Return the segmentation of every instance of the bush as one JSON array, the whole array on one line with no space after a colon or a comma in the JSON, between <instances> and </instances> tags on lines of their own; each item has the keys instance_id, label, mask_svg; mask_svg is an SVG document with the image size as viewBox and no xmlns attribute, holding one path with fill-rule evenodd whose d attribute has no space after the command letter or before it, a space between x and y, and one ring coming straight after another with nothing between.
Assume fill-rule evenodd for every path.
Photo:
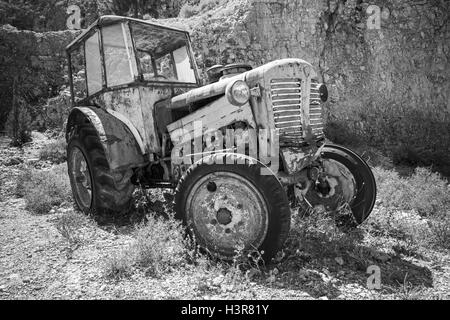
<instances>
[{"instance_id":1,"label":"bush","mask_svg":"<svg viewBox=\"0 0 450 320\"><path fill-rule=\"evenodd\" d=\"M31 118L28 109L28 107L23 99L18 98L12 109L9 114L5 125L6 131L8 135L12 140L10 145L19 147L28 142L31 141Z\"/></svg>"},{"instance_id":2,"label":"bush","mask_svg":"<svg viewBox=\"0 0 450 320\"><path fill-rule=\"evenodd\" d=\"M55 141L53 141L48 144L44 146L39 155L41 160L48 161L53 162L51 163L59 164L66 161L67 160L66 151L67 144L65 138L59 138Z\"/></svg>"},{"instance_id":3,"label":"bush","mask_svg":"<svg viewBox=\"0 0 450 320\"><path fill-rule=\"evenodd\" d=\"M42 171L38 170L26 170L18 177L16 189L16 193L20 194L26 199L26 209L27 209L36 214L46 214L51 210L53 206L58 206L71 199L71 189L66 165L59 165L53 167L49 170Z\"/></svg>"},{"instance_id":4,"label":"bush","mask_svg":"<svg viewBox=\"0 0 450 320\"><path fill-rule=\"evenodd\" d=\"M26 193L25 184L30 181L31 177L32 169L26 166L24 166L19 170L21 170L19 174L16 179L15 194L18 197L24 197Z\"/></svg>"},{"instance_id":5,"label":"bush","mask_svg":"<svg viewBox=\"0 0 450 320\"><path fill-rule=\"evenodd\" d=\"M73 246L80 245L84 240L81 231L82 228L89 223L89 218L82 214L72 210L64 213L61 217L59 217L56 223L56 228L68 243L69 245Z\"/></svg>"},{"instance_id":6,"label":"bush","mask_svg":"<svg viewBox=\"0 0 450 320\"><path fill-rule=\"evenodd\" d=\"M112 256L107 259L105 267L106 271L106 276L118 280L131 275L131 271L133 267L133 260L128 250L124 250L119 252L115 252Z\"/></svg>"},{"instance_id":7,"label":"bush","mask_svg":"<svg viewBox=\"0 0 450 320\"><path fill-rule=\"evenodd\" d=\"M174 267L178 268L189 262L189 257L193 257L189 244L191 243L186 239L184 229L180 222L172 218L167 219L151 214L147 216L147 222L137 225L135 232L136 239L127 249L115 254L109 258L106 264L106 274L112 277L118 278L130 273L131 267L136 267L144 270L147 275L159 277L168 272Z\"/></svg>"},{"instance_id":8,"label":"bush","mask_svg":"<svg viewBox=\"0 0 450 320\"><path fill-rule=\"evenodd\" d=\"M418 213L423 216L442 215L448 213L450 206L450 191L448 186L448 182L439 175L426 168L417 168L411 177L403 178L394 171L375 168L373 171L377 181L378 191L378 197L382 206L389 209L404 210L417 210Z\"/></svg>"},{"instance_id":9,"label":"bush","mask_svg":"<svg viewBox=\"0 0 450 320\"><path fill-rule=\"evenodd\" d=\"M187 3L185 3L181 8L180 10L179 17L184 18L189 18L197 14L198 14L198 10L197 6L194 6Z\"/></svg>"},{"instance_id":10,"label":"bush","mask_svg":"<svg viewBox=\"0 0 450 320\"><path fill-rule=\"evenodd\" d=\"M186 18L192 17L193 16L210 10L217 6L220 2L220 0L200 0L197 5L195 5L190 2L188 2L184 3L180 10L179 17Z\"/></svg>"},{"instance_id":11,"label":"bush","mask_svg":"<svg viewBox=\"0 0 450 320\"><path fill-rule=\"evenodd\" d=\"M450 215L448 214L441 217L437 217L430 222L430 226L432 238L432 243L437 246L445 249L450 251Z\"/></svg>"},{"instance_id":12,"label":"bush","mask_svg":"<svg viewBox=\"0 0 450 320\"><path fill-rule=\"evenodd\" d=\"M187 242L183 228L180 222L172 218L167 220L150 214L146 223L142 223L136 229L136 241L134 246L136 255L136 263L141 267L145 268L146 272L154 276L159 276L165 272L169 271L173 267L178 267L186 262L187 252Z\"/></svg>"}]
</instances>

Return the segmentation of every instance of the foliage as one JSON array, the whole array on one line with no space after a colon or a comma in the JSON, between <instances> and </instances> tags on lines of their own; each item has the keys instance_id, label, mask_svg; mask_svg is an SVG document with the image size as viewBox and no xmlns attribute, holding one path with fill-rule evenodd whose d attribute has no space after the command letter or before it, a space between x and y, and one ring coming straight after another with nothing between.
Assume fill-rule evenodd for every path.
<instances>
[{"instance_id":1,"label":"foliage","mask_svg":"<svg viewBox=\"0 0 450 320\"><path fill-rule=\"evenodd\" d=\"M54 206L58 206L71 200L71 190L66 165L59 165L53 167L48 170L40 170L32 169L24 170L22 174L20 174L17 180L17 184L16 193L23 195L26 201L26 209L27 209L36 214L47 214Z\"/></svg>"},{"instance_id":2,"label":"foliage","mask_svg":"<svg viewBox=\"0 0 450 320\"><path fill-rule=\"evenodd\" d=\"M128 249L111 257L107 263L107 274L114 277L126 274L125 267L130 267L134 266L143 269L148 276L159 277L177 267L182 267L187 261L189 246L181 223L171 218L167 219L151 214L147 216L147 221L137 225L135 231L135 241Z\"/></svg>"},{"instance_id":3,"label":"foliage","mask_svg":"<svg viewBox=\"0 0 450 320\"><path fill-rule=\"evenodd\" d=\"M394 171L375 168L374 173L376 177L378 188L379 206L371 215L368 221L368 229L378 234L383 234L401 240L402 251L407 252L417 251L418 247L427 247L431 245L440 248L450 248L450 192L448 182L437 174L425 168L417 168L414 174L409 177L401 177Z\"/></svg>"},{"instance_id":4,"label":"foliage","mask_svg":"<svg viewBox=\"0 0 450 320\"><path fill-rule=\"evenodd\" d=\"M188 18L195 15L208 11L212 9L220 3L220 0L202 0L198 1L193 2L195 3L188 2L184 3L180 10L179 16L183 18Z\"/></svg>"},{"instance_id":5,"label":"foliage","mask_svg":"<svg viewBox=\"0 0 450 320\"><path fill-rule=\"evenodd\" d=\"M80 232L83 227L89 222L88 218L80 213L72 210L67 210L56 222L56 228L67 242L72 246L76 246L80 245L83 241L83 237Z\"/></svg>"},{"instance_id":6,"label":"foliage","mask_svg":"<svg viewBox=\"0 0 450 320\"><path fill-rule=\"evenodd\" d=\"M40 152L39 156L41 160L48 161L53 162L51 163L59 164L66 161L67 160L66 149L67 144L65 139L64 137L60 137L60 138L45 145Z\"/></svg>"},{"instance_id":7,"label":"foliage","mask_svg":"<svg viewBox=\"0 0 450 320\"><path fill-rule=\"evenodd\" d=\"M438 174L426 168L417 168L411 177L402 178L395 171L376 168L373 170L376 177L378 189L378 196L380 200L380 205L388 209L405 210L416 210L420 215L425 216L441 215L447 213L450 207L450 192L448 182Z\"/></svg>"},{"instance_id":8,"label":"foliage","mask_svg":"<svg viewBox=\"0 0 450 320\"><path fill-rule=\"evenodd\" d=\"M12 139L11 144L13 146L21 146L25 143L31 141L31 118L28 109L28 105L22 97L14 97L13 100L13 106L9 114L5 125L8 136Z\"/></svg>"},{"instance_id":9,"label":"foliage","mask_svg":"<svg viewBox=\"0 0 450 320\"><path fill-rule=\"evenodd\" d=\"M142 18L147 15L149 15L154 18L158 18L161 16L165 17L169 17L176 16L180 8L184 1L182 0L171 0L162 2L157 0L113 0L113 9L116 14L123 15L132 16L136 18Z\"/></svg>"}]
</instances>

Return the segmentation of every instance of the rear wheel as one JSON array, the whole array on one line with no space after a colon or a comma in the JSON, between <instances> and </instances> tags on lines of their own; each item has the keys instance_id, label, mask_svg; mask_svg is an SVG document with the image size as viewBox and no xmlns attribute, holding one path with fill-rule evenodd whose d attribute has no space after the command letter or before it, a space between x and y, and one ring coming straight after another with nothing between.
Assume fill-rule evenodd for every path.
<instances>
[{"instance_id":1,"label":"rear wheel","mask_svg":"<svg viewBox=\"0 0 450 320\"><path fill-rule=\"evenodd\" d=\"M307 191L302 194L303 198L308 206L313 207L317 212L334 214L337 220L338 225L344 227L355 227L365 221L371 212L375 203L376 197L376 183L372 171L365 161L355 153L350 150L340 146L334 145L326 145L323 150L321 157L322 161L320 177L310 185ZM300 192L301 187L297 187L295 192Z\"/></svg>"},{"instance_id":2,"label":"rear wheel","mask_svg":"<svg viewBox=\"0 0 450 320\"><path fill-rule=\"evenodd\" d=\"M198 164L189 169L180 181L176 190L175 203L177 217L184 221L188 229L199 245L215 256L228 260L232 259L236 254L236 249L240 248L244 251L258 250L266 261L270 260L281 248L288 235L290 224L290 208L286 193L277 178L272 175L261 175L262 164L230 164L234 156L230 155L225 158L223 164Z\"/></svg>"},{"instance_id":3,"label":"rear wheel","mask_svg":"<svg viewBox=\"0 0 450 320\"><path fill-rule=\"evenodd\" d=\"M85 125L70 134L67 150L68 160L68 171L74 199L76 204L80 210L87 214L106 213L116 213L123 212L129 209L133 193L134 187L130 180L132 174L132 170L116 171L110 170L106 157L96 131L92 126Z\"/></svg>"}]
</instances>

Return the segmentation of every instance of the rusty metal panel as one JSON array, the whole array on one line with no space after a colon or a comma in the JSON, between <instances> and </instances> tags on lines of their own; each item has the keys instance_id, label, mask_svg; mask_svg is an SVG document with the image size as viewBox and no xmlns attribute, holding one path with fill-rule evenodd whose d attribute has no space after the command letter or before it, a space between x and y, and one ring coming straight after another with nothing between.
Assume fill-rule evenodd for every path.
<instances>
[{"instance_id":1,"label":"rusty metal panel","mask_svg":"<svg viewBox=\"0 0 450 320\"><path fill-rule=\"evenodd\" d=\"M139 90L141 102L140 102L142 113L142 117L145 129L145 140L148 144L148 150L153 153L161 152L161 147L157 132L157 128L154 117L155 113L155 103L162 100L167 99L171 96L171 91L169 87L147 87L141 86Z\"/></svg>"},{"instance_id":2,"label":"rusty metal panel","mask_svg":"<svg viewBox=\"0 0 450 320\"><path fill-rule=\"evenodd\" d=\"M250 105L247 103L242 106L232 106L224 96L204 107L181 119L171 124L167 127L174 145L185 142L184 138L189 134L192 138L211 130L218 130L230 124L240 121L246 122L253 128L256 126ZM194 122L201 121L202 128L202 132L194 132Z\"/></svg>"},{"instance_id":3,"label":"rusty metal panel","mask_svg":"<svg viewBox=\"0 0 450 320\"><path fill-rule=\"evenodd\" d=\"M73 109L70 117L69 115L69 126L76 124L71 122L72 115L80 111L90 122L94 126L96 130L103 148L111 170L135 167L137 167L145 163L145 160L133 135L125 124L102 109L93 107L78 107Z\"/></svg>"},{"instance_id":4,"label":"rusty metal panel","mask_svg":"<svg viewBox=\"0 0 450 320\"><path fill-rule=\"evenodd\" d=\"M135 87L128 87L106 92L94 98L94 101L104 109L109 109L121 114L124 117L128 119L131 124L135 127L140 136L135 138L137 141L141 140L144 146L145 154L155 153L159 152L161 148L156 129L154 118L154 104L158 101L169 98L172 92L169 87L164 88L157 86L137 86Z\"/></svg>"}]
</instances>

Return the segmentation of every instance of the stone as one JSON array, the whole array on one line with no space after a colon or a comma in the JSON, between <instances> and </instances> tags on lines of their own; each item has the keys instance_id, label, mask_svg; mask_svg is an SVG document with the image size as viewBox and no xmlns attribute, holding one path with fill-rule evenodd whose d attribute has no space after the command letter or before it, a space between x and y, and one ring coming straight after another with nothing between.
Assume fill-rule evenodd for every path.
<instances>
[{"instance_id":1,"label":"stone","mask_svg":"<svg viewBox=\"0 0 450 320\"><path fill-rule=\"evenodd\" d=\"M220 286L221 284L224 280L224 276L220 275L222 276L219 276L213 279L212 281L212 285L215 286Z\"/></svg>"},{"instance_id":2,"label":"stone","mask_svg":"<svg viewBox=\"0 0 450 320\"><path fill-rule=\"evenodd\" d=\"M340 265L341 266L345 265L344 264L344 261L342 257L336 257L335 259L336 263Z\"/></svg>"},{"instance_id":3,"label":"stone","mask_svg":"<svg viewBox=\"0 0 450 320\"><path fill-rule=\"evenodd\" d=\"M23 163L23 160L21 158L17 157L13 157L11 158L3 164L6 166L13 166L18 165Z\"/></svg>"}]
</instances>

